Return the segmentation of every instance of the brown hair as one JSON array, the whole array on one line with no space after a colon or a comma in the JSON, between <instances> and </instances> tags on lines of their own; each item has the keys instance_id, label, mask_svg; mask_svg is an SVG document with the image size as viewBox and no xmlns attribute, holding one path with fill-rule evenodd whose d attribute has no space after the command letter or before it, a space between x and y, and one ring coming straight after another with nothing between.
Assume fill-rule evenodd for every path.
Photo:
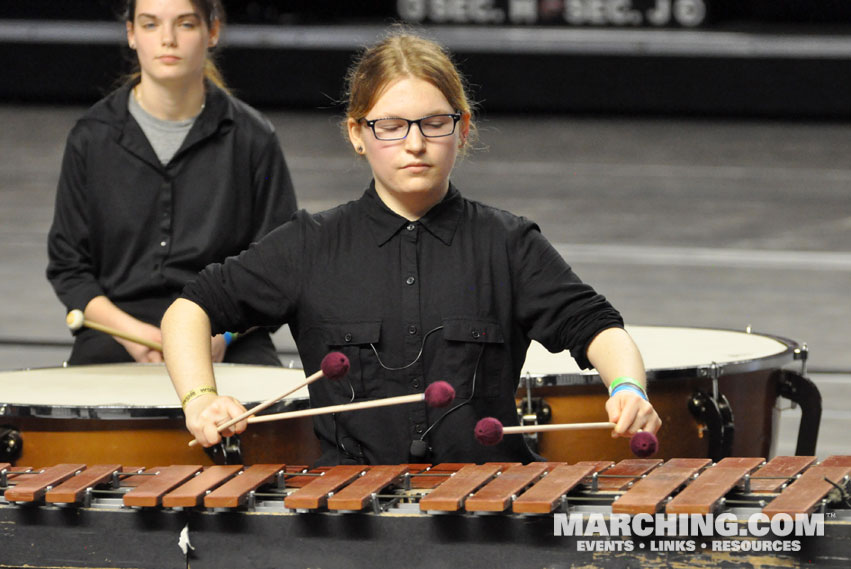
<instances>
[{"instance_id":1,"label":"brown hair","mask_svg":"<svg viewBox=\"0 0 851 569\"><path fill-rule=\"evenodd\" d=\"M225 12L221 0L188 0L200 14L209 31L218 19L220 30L225 24ZM210 51L205 61L204 74L205 78L223 90L229 92L223 76L215 61L214 52ZM125 7L122 16L123 20L132 24L135 20L136 0L126 0ZM125 78L125 82L132 82L137 80L140 75L138 68L138 61L134 61L136 68L130 75Z\"/></svg>"},{"instance_id":2,"label":"brown hair","mask_svg":"<svg viewBox=\"0 0 851 569\"><path fill-rule=\"evenodd\" d=\"M394 27L386 37L378 43L363 50L349 69L345 81L346 117L343 127L348 119L362 120L389 85L396 80L405 77L415 77L433 84L446 98L455 111L472 115L475 108L468 95L466 82L454 63L449 52L438 43L407 30ZM471 137L474 131L471 120Z\"/></svg>"}]
</instances>

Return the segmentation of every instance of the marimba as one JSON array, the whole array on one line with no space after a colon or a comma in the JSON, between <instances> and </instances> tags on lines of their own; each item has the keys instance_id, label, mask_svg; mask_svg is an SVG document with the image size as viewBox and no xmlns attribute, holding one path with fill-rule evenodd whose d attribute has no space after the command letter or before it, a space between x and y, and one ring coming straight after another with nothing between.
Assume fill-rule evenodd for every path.
<instances>
[{"instance_id":1,"label":"marimba","mask_svg":"<svg viewBox=\"0 0 851 569\"><path fill-rule=\"evenodd\" d=\"M851 456L832 456L818 463L814 457L792 456L771 459L728 457L714 464L708 459L635 459L576 463L392 465L375 466L347 465L315 469L279 464L214 466L180 465L146 469L117 465L61 464L39 470L0 464L0 567L187 567L349 567L385 565L404 567L551 567L588 566L618 567L657 566L713 566L722 560L740 567L848 566L851 561L851 504L848 495ZM690 536L556 535L560 516L603 517L673 514L716 515L730 513L742 529L748 516L763 513L765 521L786 516L824 515L823 536L797 537L776 534L774 526L763 536ZM791 551L764 551L763 543L782 544L797 539ZM733 540L752 544L738 553L722 550Z\"/></svg>"}]
</instances>

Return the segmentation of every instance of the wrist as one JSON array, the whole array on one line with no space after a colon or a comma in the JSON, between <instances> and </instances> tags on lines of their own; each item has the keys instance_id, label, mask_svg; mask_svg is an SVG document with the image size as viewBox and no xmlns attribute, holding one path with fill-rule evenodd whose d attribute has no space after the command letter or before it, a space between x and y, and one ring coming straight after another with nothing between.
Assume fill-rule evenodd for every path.
<instances>
[{"instance_id":1,"label":"wrist","mask_svg":"<svg viewBox=\"0 0 851 569\"><path fill-rule=\"evenodd\" d=\"M642 383L635 379L631 377L627 376L620 376L615 379L610 383L608 387L609 395L611 396L617 388L623 385L631 385L642 392L646 396L646 389Z\"/></svg>"},{"instance_id":2,"label":"wrist","mask_svg":"<svg viewBox=\"0 0 851 569\"><path fill-rule=\"evenodd\" d=\"M633 392L646 401L650 401L649 400L645 392L637 386L632 384L622 383L615 387L610 393L610 397L614 397L617 393L626 391Z\"/></svg>"},{"instance_id":3,"label":"wrist","mask_svg":"<svg viewBox=\"0 0 851 569\"><path fill-rule=\"evenodd\" d=\"M217 389L213 386L202 386L190 390L184 395L181 401L181 405L184 411L189 403L205 395L218 396Z\"/></svg>"},{"instance_id":4,"label":"wrist","mask_svg":"<svg viewBox=\"0 0 851 569\"><path fill-rule=\"evenodd\" d=\"M234 341L238 338L239 334L227 331L222 334L225 343L225 347L229 347L233 341Z\"/></svg>"}]
</instances>

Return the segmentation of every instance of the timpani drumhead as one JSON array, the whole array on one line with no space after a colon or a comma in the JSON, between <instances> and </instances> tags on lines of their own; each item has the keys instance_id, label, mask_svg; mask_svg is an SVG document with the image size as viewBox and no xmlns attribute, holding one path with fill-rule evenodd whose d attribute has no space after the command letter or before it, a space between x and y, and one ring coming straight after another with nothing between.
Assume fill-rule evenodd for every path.
<instances>
[{"instance_id":1,"label":"timpani drumhead","mask_svg":"<svg viewBox=\"0 0 851 569\"><path fill-rule=\"evenodd\" d=\"M175 464L212 464L211 460L199 446L188 447L191 436L186 429L181 406L164 365L127 363L48 368L0 372L0 425L9 425L19 430L23 441L23 452L16 464L36 467L62 463L115 463L148 467ZM244 463L271 463L310 464L319 456L318 446L310 417L286 421L252 424L240 436ZM305 380L303 370L239 364L215 364L214 368L219 394L233 396L247 408L284 393ZM272 413L300 409L308 406L308 390L303 386L262 413Z\"/></svg>"},{"instance_id":2,"label":"timpani drumhead","mask_svg":"<svg viewBox=\"0 0 851 569\"><path fill-rule=\"evenodd\" d=\"M143 417L182 417L181 406L164 364L142 364L126 363L32 369L0 373L0 408L5 409L0 415L17 415L41 417L82 418L108 417L113 419ZM214 364L214 370L219 394L233 396L247 407L281 394L306 379L302 370L239 364ZM306 386L287 396L287 400L308 400L308 392Z\"/></svg>"}]
</instances>

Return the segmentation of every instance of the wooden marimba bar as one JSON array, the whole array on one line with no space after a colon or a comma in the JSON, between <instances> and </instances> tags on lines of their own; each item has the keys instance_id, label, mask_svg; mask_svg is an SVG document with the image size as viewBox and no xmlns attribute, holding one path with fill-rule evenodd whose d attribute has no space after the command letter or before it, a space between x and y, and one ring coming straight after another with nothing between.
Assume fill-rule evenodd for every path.
<instances>
[{"instance_id":1,"label":"wooden marimba bar","mask_svg":"<svg viewBox=\"0 0 851 569\"><path fill-rule=\"evenodd\" d=\"M368 557L391 543L405 557L405 567L443 566L410 556L412 541L427 550L460 554L460 548L503 547L507 541L514 553L526 551L540 566L547 557L583 559L577 540L589 537L554 537L554 514L716 514L733 511L738 518L758 511L768 518L824 513L828 537L806 539L804 548L783 558L784 563L831 559L846 567L851 553L851 508L847 491L851 467L851 456L832 456L817 464L815 457L791 456L771 459L728 457L714 464L708 459L637 459L573 463L512 463L369 466L349 465L313 469L281 464L261 464L250 466L165 466L147 470L115 464L104 465L62 464L36 471L0 463L0 568L4 550L23 557L39 549L13 535L25 524L28 529L46 529L42 539L30 537L48 549L54 539L62 539L68 519L74 519L82 534L89 535L102 516L105 530L133 526L131 542L158 530L173 538L181 531L197 549L182 552L180 562L192 561L192 567L262 566L263 560L229 557L241 547L268 552L270 564L277 551L298 563L335 567L333 556L319 563L310 555L325 547L356 549ZM641 557L642 566L671 562L671 556L703 555L707 552L642 552L633 544L631 553ZM105 566L117 553L111 550L89 560L97 565L67 565L68 553L64 553L66 566ZM16 563L47 567L55 559L47 554L43 561L14 557ZM173 543L166 558L153 560L151 567L169 567L177 551ZM121 560L141 567L154 558L148 550L142 558ZM277 544L277 548L252 547L253 539ZM602 538L609 548L624 542L622 537ZM466 566L476 567L475 555L465 559ZM98 550L97 544L88 543L87 554ZM229 542L241 537L241 545Z\"/></svg>"}]
</instances>

